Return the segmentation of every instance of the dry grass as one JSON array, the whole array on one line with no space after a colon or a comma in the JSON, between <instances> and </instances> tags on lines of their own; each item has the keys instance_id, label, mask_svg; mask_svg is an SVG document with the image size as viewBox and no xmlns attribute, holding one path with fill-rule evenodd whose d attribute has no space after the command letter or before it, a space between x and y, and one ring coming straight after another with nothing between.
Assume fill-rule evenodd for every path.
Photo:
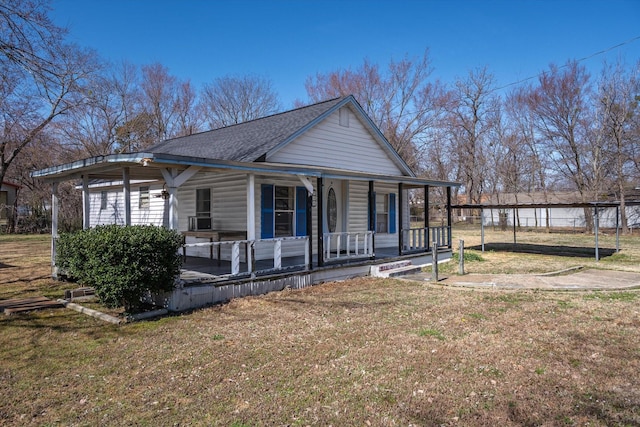
<instances>
[{"instance_id":1,"label":"dry grass","mask_svg":"<svg viewBox=\"0 0 640 427\"><path fill-rule=\"evenodd\" d=\"M542 273L562 270L568 268L582 266L586 268L611 269L625 271L640 272L640 236L621 235L619 239L620 252L616 253L616 236L612 233L599 235L600 261L595 262L595 239L593 234L571 233L567 234L518 231L516 237L516 244L514 248L512 229L504 232L485 229L485 253L481 252L481 231L476 227L459 227L454 230L454 250L458 250L460 239L464 240L465 251L482 257L486 262L465 262L465 272L470 273L487 274ZM444 272L457 272L457 265L450 264L444 267Z\"/></svg>"},{"instance_id":2,"label":"dry grass","mask_svg":"<svg viewBox=\"0 0 640 427\"><path fill-rule=\"evenodd\" d=\"M0 381L0 425L218 425L225 426L302 425L362 426L429 425L640 425L640 317L638 292L603 293L489 292L432 287L423 283L365 278L248 298L178 316L116 327L63 308L0 318ZM4 239L0 241L0 262L17 266L0 268L0 300L20 294L61 294L65 285L38 278L49 270L29 258L46 259L46 240L23 240L24 256L13 258Z\"/></svg>"}]
</instances>

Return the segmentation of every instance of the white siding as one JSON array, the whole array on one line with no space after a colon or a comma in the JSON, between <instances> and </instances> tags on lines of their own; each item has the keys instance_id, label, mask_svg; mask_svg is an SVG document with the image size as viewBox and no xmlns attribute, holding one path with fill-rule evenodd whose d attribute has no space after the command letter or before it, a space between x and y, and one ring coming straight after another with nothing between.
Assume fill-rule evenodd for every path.
<instances>
[{"instance_id":1,"label":"white siding","mask_svg":"<svg viewBox=\"0 0 640 427\"><path fill-rule=\"evenodd\" d=\"M124 195L122 188L111 187L103 189L99 188L90 190L89 196L90 204L90 226L113 224L125 225ZM164 206L165 202L162 198L153 196L159 195L162 190L162 186L158 184L146 185L150 187L149 209L139 209L139 187L131 187L130 195L131 201L131 225L143 225L148 224L160 226L164 225ZM107 191L107 205L105 209L101 209L101 203L102 191Z\"/></svg>"},{"instance_id":2,"label":"white siding","mask_svg":"<svg viewBox=\"0 0 640 427\"><path fill-rule=\"evenodd\" d=\"M349 185L349 201L348 224L348 231L353 232L363 232L368 230L368 199L369 183L364 181L352 181Z\"/></svg>"},{"instance_id":3,"label":"white siding","mask_svg":"<svg viewBox=\"0 0 640 427\"><path fill-rule=\"evenodd\" d=\"M349 127L341 126L339 122L339 111L335 112L315 127L306 132L299 138L275 153L267 161L274 162L331 167L350 170L391 175L404 175L401 171L352 111L347 110L349 115Z\"/></svg>"},{"instance_id":4,"label":"white siding","mask_svg":"<svg viewBox=\"0 0 640 427\"><path fill-rule=\"evenodd\" d=\"M180 231L188 230L188 217L196 215L196 188L211 188L211 206L212 228L218 230L246 231L247 226L246 217L246 182L247 178L245 174L226 174L199 172L178 189L179 211L178 218ZM209 248L193 248L188 251L189 256L209 257ZM230 259L230 247L225 245L221 255L222 259ZM208 241L208 239L197 239L193 237L189 237L186 242L191 243Z\"/></svg>"}]
</instances>

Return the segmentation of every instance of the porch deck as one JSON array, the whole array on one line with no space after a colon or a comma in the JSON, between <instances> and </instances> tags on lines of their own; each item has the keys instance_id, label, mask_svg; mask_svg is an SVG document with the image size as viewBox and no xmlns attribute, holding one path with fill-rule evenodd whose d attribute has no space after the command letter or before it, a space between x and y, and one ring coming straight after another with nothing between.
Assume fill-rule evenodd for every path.
<instances>
[{"instance_id":1,"label":"porch deck","mask_svg":"<svg viewBox=\"0 0 640 427\"><path fill-rule=\"evenodd\" d=\"M250 277L246 262L240 262L240 271L246 272L235 275L230 274L232 266L230 260L219 260L207 258L190 256L185 261L182 268L180 278L185 286L208 283L226 282ZM281 269L273 270L273 259L255 261L255 277L265 276L273 274L288 273L305 270L304 261L304 256L283 257L281 261ZM325 268L338 265L360 264L365 263L376 264L399 258L397 247L377 248L374 260L367 257L333 258L330 262L325 261ZM312 260L313 265L317 267L317 255L313 255ZM419 254L424 255L424 252Z\"/></svg>"}]
</instances>

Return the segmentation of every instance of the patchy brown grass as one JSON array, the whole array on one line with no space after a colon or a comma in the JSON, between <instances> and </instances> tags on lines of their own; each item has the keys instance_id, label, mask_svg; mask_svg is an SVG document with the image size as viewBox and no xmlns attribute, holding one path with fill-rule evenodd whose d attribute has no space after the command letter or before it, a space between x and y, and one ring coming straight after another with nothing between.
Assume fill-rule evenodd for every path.
<instances>
[{"instance_id":1,"label":"patchy brown grass","mask_svg":"<svg viewBox=\"0 0 640 427\"><path fill-rule=\"evenodd\" d=\"M116 327L64 308L14 316L0 316L0 425L210 425L233 426L288 425L479 425L604 425L640 425L640 320L638 291L607 293L567 293L460 290L414 282L365 278L248 298L178 316ZM0 268L0 299L21 294L62 294L64 285L38 277L49 272L46 239L22 241L23 255L15 258L0 240L0 262L16 266ZM29 257L45 260L46 266L38 271L40 261L28 262Z\"/></svg>"},{"instance_id":2,"label":"patchy brown grass","mask_svg":"<svg viewBox=\"0 0 640 427\"><path fill-rule=\"evenodd\" d=\"M503 232L485 228L485 251L481 253L481 231L476 227L466 227L454 228L453 237L454 251L458 251L460 239L464 240L465 251L481 257L485 262L465 262L465 272L483 274L508 274L543 273L581 266L586 268L607 269L636 272L640 272L640 240L638 236L621 235L619 239L620 252L615 253L616 239L613 233L599 235L600 261L595 262L595 238L593 234L577 233L553 233L518 231L515 246L513 244L513 231L509 230ZM450 263L443 266L443 273L456 273L459 266Z\"/></svg>"}]
</instances>

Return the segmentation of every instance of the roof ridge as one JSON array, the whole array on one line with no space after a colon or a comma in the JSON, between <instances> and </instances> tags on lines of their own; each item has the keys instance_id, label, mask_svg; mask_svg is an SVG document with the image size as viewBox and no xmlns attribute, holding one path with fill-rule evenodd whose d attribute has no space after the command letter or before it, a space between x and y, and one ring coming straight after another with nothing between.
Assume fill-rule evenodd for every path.
<instances>
[{"instance_id":1,"label":"roof ridge","mask_svg":"<svg viewBox=\"0 0 640 427\"><path fill-rule=\"evenodd\" d=\"M263 120L268 119L297 111L308 108L318 106L322 104L331 102L348 97L352 95L345 95L347 96L337 97L333 98L307 105L283 111L266 116L257 118L250 120L221 127L198 132L188 135L184 135L166 139L154 144L149 148L155 147L168 142L197 135L200 135L221 130L222 129L227 129L238 126L256 122Z\"/></svg>"}]
</instances>

